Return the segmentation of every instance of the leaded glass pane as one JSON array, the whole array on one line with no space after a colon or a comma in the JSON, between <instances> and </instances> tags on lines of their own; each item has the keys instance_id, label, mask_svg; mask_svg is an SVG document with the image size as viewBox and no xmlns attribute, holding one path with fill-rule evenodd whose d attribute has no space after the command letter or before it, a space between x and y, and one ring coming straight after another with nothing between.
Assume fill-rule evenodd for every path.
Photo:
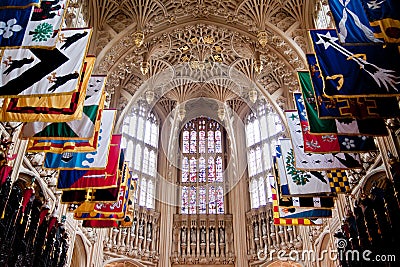
<instances>
[{"instance_id":1,"label":"leaded glass pane","mask_svg":"<svg viewBox=\"0 0 400 267\"><path fill-rule=\"evenodd\" d=\"M125 133L129 134L129 124L130 118L125 118L124 123L123 121L122 132Z\"/></svg>"},{"instance_id":2,"label":"leaded glass pane","mask_svg":"<svg viewBox=\"0 0 400 267\"><path fill-rule=\"evenodd\" d=\"M189 172L189 161L187 157L183 157L182 164L182 182L188 182Z\"/></svg>"},{"instance_id":3,"label":"leaded glass pane","mask_svg":"<svg viewBox=\"0 0 400 267\"><path fill-rule=\"evenodd\" d=\"M268 204L267 203L267 201L265 191L266 187L265 189L264 177L260 177L258 183L259 198L260 206Z\"/></svg>"},{"instance_id":4,"label":"leaded glass pane","mask_svg":"<svg viewBox=\"0 0 400 267\"><path fill-rule=\"evenodd\" d=\"M217 187L217 193L216 191L217 196L216 200L217 208L217 213L219 214L223 214L224 212L224 193L222 185Z\"/></svg>"},{"instance_id":5,"label":"leaded glass pane","mask_svg":"<svg viewBox=\"0 0 400 267\"><path fill-rule=\"evenodd\" d=\"M189 188L185 186L183 186L182 189L182 201L181 212L184 214L188 214L189 198Z\"/></svg>"},{"instance_id":6,"label":"leaded glass pane","mask_svg":"<svg viewBox=\"0 0 400 267\"><path fill-rule=\"evenodd\" d=\"M149 164L149 175L153 177L155 177L156 173L156 155L155 151L151 150L153 151L150 151Z\"/></svg>"},{"instance_id":7,"label":"leaded glass pane","mask_svg":"<svg viewBox=\"0 0 400 267\"><path fill-rule=\"evenodd\" d=\"M146 202L147 198L146 200L147 186L147 182L145 178L141 178L140 189L139 205L141 206L145 206L146 204Z\"/></svg>"},{"instance_id":8,"label":"leaded glass pane","mask_svg":"<svg viewBox=\"0 0 400 267\"><path fill-rule=\"evenodd\" d=\"M214 153L215 149L214 138L214 131L210 131L212 130L208 131L208 153Z\"/></svg>"},{"instance_id":9,"label":"leaded glass pane","mask_svg":"<svg viewBox=\"0 0 400 267\"><path fill-rule=\"evenodd\" d=\"M209 157L208 162L208 182L214 182L215 180L215 162L213 157Z\"/></svg>"},{"instance_id":10,"label":"leaded glass pane","mask_svg":"<svg viewBox=\"0 0 400 267\"><path fill-rule=\"evenodd\" d=\"M199 153L204 154L202 153L206 153L206 132L204 131L200 131L199 134Z\"/></svg>"},{"instance_id":11,"label":"leaded glass pane","mask_svg":"<svg viewBox=\"0 0 400 267\"><path fill-rule=\"evenodd\" d=\"M216 153L222 153L222 148L221 131L217 130L216 132L215 130L215 147Z\"/></svg>"},{"instance_id":12,"label":"leaded glass pane","mask_svg":"<svg viewBox=\"0 0 400 267\"><path fill-rule=\"evenodd\" d=\"M132 116L131 118L130 116L129 130L128 134L131 136L136 136L136 128L137 118L136 116Z\"/></svg>"},{"instance_id":13,"label":"leaded glass pane","mask_svg":"<svg viewBox=\"0 0 400 267\"><path fill-rule=\"evenodd\" d=\"M197 174L197 161L193 156L190 160L190 182L196 182Z\"/></svg>"},{"instance_id":14,"label":"leaded glass pane","mask_svg":"<svg viewBox=\"0 0 400 267\"><path fill-rule=\"evenodd\" d=\"M215 186L210 186L209 189L209 214L216 214L216 197Z\"/></svg>"},{"instance_id":15,"label":"leaded glass pane","mask_svg":"<svg viewBox=\"0 0 400 267\"><path fill-rule=\"evenodd\" d=\"M253 123L251 122L249 122L246 126L247 145L250 147L251 146L254 144L254 134Z\"/></svg>"},{"instance_id":16,"label":"leaded glass pane","mask_svg":"<svg viewBox=\"0 0 400 267\"><path fill-rule=\"evenodd\" d=\"M265 179L271 170L272 166L272 157L275 152L275 148L278 138L283 137L284 128L279 116L273 109L266 100L260 99L257 102L257 107L246 117L245 124L247 147L248 169L250 180L249 187L251 198L251 208L257 208L261 205L266 205L270 197L268 185L266 185Z\"/></svg>"},{"instance_id":17,"label":"leaded glass pane","mask_svg":"<svg viewBox=\"0 0 400 267\"><path fill-rule=\"evenodd\" d=\"M258 208L259 206L258 186L257 180L256 179L252 179L250 183L250 188L251 200L251 204L252 208Z\"/></svg>"},{"instance_id":18,"label":"leaded glass pane","mask_svg":"<svg viewBox=\"0 0 400 267\"><path fill-rule=\"evenodd\" d=\"M126 147L125 160L129 162L129 166L133 171L134 169L133 178L138 181L137 189L135 192L135 203L148 208L154 208L154 200L156 183L152 178L156 176L157 170L157 155L158 133L158 128L159 126L155 115L153 112L149 111L147 103L138 101L131 110L131 113L124 120L122 129L123 139L123 143L120 147Z\"/></svg>"},{"instance_id":19,"label":"leaded glass pane","mask_svg":"<svg viewBox=\"0 0 400 267\"><path fill-rule=\"evenodd\" d=\"M185 153L189 153L189 131L183 131L183 143L182 152Z\"/></svg>"},{"instance_id":20,"label":"leaded glass pane","mask_svg":"<svg viewBox=\"0 0 400 267\"><path fill-rule=\"evenodd\" d=\"M150 121L146 121L145 124L145 130L144 141L145 143L150 145L151 137L151 123Z\"/></svg>"},{"instance_id":21,"label":"leaded glass pane","mask_svg":"<svg viewBox=\"0 0 400 267\"><path fill-rule=\"evenodd\" d=\"M267 139L269 135L267 123L267 119L266 115L263 115L260 119L260 128L261 136L261 140L263 140Z\"/></svg>"},{"instance_id":22,"label":"leaded glass pane","mask_svg":"<svg viewBox=\"0 0 400 267\"><path fill-rule=\"evenodd\" d=\"M272 159L270 151L270 147L268 143L264 143L263 146L263 154L264 166L265 170L267 170L271 169L271 159Z\"/></svg>"},{"instance_id":23,"label":"leaded glass pane","mask_svg":"<svg viewBox=\"0 0 400 267\"><path fill-rule=\"evenodd\" d=\"M255 175L256 170L255 153L254 149L251 149L249 153L248 154L248 165L249 175L250 177L254 175Z\"/></svg>"},{"instance_id":24,"label":"leaded glass pane","mask_svg":"<svg viewBox=\"0 0 400 267\"><path fill-rule=\"evenodd\" d=\"M143 139L145 127L144 129L145 124L144 126L144 124L145 122L143 117L139 117L138 120L138 124L137 139L142 141Z\"/></svg>"},{"instance_id":25,"label":"leaded glass pane","mask_svg":"<svg viewBox=\"0 0 400 267\"><path fill-rule=\"evenodd\" d=\"M223 166L222 157L218 156L216 159L216 182L223 182Z\"/></svg>"},{"instance_id":26,"label":"leaded glass pane","mask_svg":"<svg viewBox=\"0 0 400 267\"><path fill-rule=\"evenodd\" d=\"M204 157L200 157L199 160L199 175L198 173L199 182L202 183L206 182L206 161Z\"/></svg>"},{"instance_id":27,"label":"leaded glass pane","mask_svg":"<svg viewBox=\"0 0 400 267\"><path fill-rule=\"evenodd\" d=\"M125 154L126 152L125 156L126 154L125 158L128 160L129 158L129 167L132 167L133 163L133 157L134 147L133 142L131 139L128 143L127 148Z\"/></svg>"},{"instance_id":28,"label":"leaded glass pane","mask_svg":"<svg viewBox=\"0 0 400 267\"><path fill-rule=\"evenodd\" d=\"M260 133L260 129L259 120L257 119L253 122L254 138L254 143L257 143L261 141Z\"/></svg>"},{"instance_id":29,"label":"leaded glass pane","mask_svg":"<svg viewBox=\"0 0 400 267\"><path fill-rule=\"evenodd\" d=\"M151 143L150 141L151 146L152 146L156 148L158 147L158 125L154 123L152 123L151 130Z\"/></svg>"},{"instance_id":30,"label":"leaded glass pane","mask_svg":"<svg viewBox=\"0 0 400 267\"><path fill-rule=\"evenodd\" d=\"M200 186L199 193L199 213L201 214L205 214L207 211L206 206L206 202L207 194L206 187L204 186Z\"/></svg>"},{"instance_id":31,"label":"leaded glass pane","mask_svg":"<svg viewBox=\"0 0 400 267\"><path fill-rule=\"evenodd\" d=\"M271 183L272 182L269 182L274 180L274 176L270 175L269 174L266 181L267 195L267 199L268 203L272 203L273 201L272 196Z\"/></svg>"},{"instance_id":32,"label":"leaded glass pane","mask_svg":"<svg viewBox=\"0 0 400 267\"><path fill-rule=\"evenodd\" d=\"M143 158L142 165L143 163L142 171L143 173L148 174L149 174L149 151L147 147L145 147L144 150Z\"/></svg>"},{"instance_id":33,"label":"leaded glass pane","mask_svg":"<svg viewBox=\"0 0 400 267\"><path fill-rule=\"evenodd\" d=\"M189 201L189 213L192 214L196 214L196 206L197 198L196 191L196 187L192 186L191 188L190 186Z\"/></svg>"},{"instance_id":34,"label":"leaded glass pane","mask_svg":"<svg viewBox=\"0 0 400 267\"><path fill-rule=\"evenodd\" d=\"M196 153L197 151L197 132L195 131L191 131L190 136L190 153Z\"/></svg>"},{"instance_id":35,"label":"leaded glass pane","mask_svg":"<svg viewBox=\"0 0 400 267\"><path fill-rule=\"evenodd\" d=\"M135 170L141 170L141 165L142 151L141 147L138 143L136 146L135 153L135 157L134 166L133 166Z\"/></svg>"},{"instance_id":36,"label":"leaded glass pane","mask_svg":"<svg viewBox=\"0 0 400 267\"><path fill-rule=\"evenodd\" d=\"M153 181L151 180L149 180L147 186L147 196L146 207L150 208L154 208L154 199L153 195L154 189Z\"/></svg>"},{"instance_id":37,"label":"leaded glass pane","mask_svg":"<svg viewBox=\"0 0 400 267\"><path fill-rule=\"evenodd\" d=\"M257 174L263 171L262 160L262 152L260 147L258 146L256 149L256 174Z\"/></svg>"}]
</instances>

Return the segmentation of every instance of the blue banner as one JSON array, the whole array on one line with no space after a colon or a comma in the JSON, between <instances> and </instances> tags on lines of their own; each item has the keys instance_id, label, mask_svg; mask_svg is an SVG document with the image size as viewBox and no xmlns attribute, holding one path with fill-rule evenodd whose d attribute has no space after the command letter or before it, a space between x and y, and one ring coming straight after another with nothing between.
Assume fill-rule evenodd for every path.
<instances>
[{"instance_id":1,"label":"blue banner","mask_svg":"<svg viewBox=\"0 0 400 267\"><path fill-rule=\"evenodd\" d=\"M6 47L21 46L25 35L26 30L31 14L33 7L29 7L22 9L0 9L0 47Z\"/></svg>"},{"instance_id":2,"label":"blue banner","mask_svg":"<svg viewBox=\"0 0 400 267\"><path fill-rule=\"evenodd\" d=\"M39 6L41 1L42 0L1 0L0 3L0 9L15 8L25 8L31 6Z\"/></svg>"},{"instance_id":3,"label":"blue banner","mask_svg":"<svg viewBox=\"0 0 400 267\"><path fill-rule=\"evenodd\" d=\"M366 15L360 0L329 0L329 4L336 26L338 33L339 38L341 43L382 43L383 41L379 39L374 36L374 29L369 25L369 21Z\"/></svg>"},{"instance_id":4,"label":"blue banner","mask_svg":"<svg viewBox=\"0 0 400 267\"><path fill-rule=\"evenodd\" d=\"M377 29L376 30L378 33L374 35L379 38L383 38L387 43L400 43L400 1L398 0L370 1L372 0L361 0L362 3L367 16L370 22L370 25Z\"/></svg>"},{"instance_id":5,"label":"blue banner","mask_svg":"<svg viewBox=\"0 0 400 267\"><path fill-rule=\"evenodd\" d=\"M372 21L382 20L386 18L399 19L400 19L400 12L399 14L400 6L400 2L397 0L372 1L370 1L372 0L360 0L364 8L369 20Z\"/></svg>"},{"instance_id":6,"label":"blue banner","mask_svg":"<svg viewBox=\"0 0 400 267\"><path fill-rule=\"evenodd\" d=\"M379 98L367 97L334 99L326 97L323 92L323 81L317 60L314 54L307 54L306 56L312 81L315 100L319 118L336 118L340 119L345 118L357 118L361 119L370 118L389 118L395 116L400 116L400 109L396 98L391 97Z\"/></svg>"},{"instance_id":7,"label":"blue banner","mask_svg":"<svg viewBox=\"0 0 400 267\"><path fill-rule=\"evenodd\" d=\"M381 97L399 95L400 83L400 56L397 47L391 46L387 46L384 48L380 46L348 46L344 47L339 44L337 35L335 30L310 30L310 34L313 44L315 53L323 79L324 85L323 91L326 96L330 98L342 98L366 96L377 96Z\"/></svg>"}]
</instances>

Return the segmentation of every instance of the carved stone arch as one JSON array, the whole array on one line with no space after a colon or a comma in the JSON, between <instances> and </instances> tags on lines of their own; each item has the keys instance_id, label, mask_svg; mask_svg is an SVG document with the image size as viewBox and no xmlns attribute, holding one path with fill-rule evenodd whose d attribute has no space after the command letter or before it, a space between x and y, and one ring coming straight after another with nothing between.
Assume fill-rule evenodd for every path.
<instances>
[{"instance_id":1,"label":"carved stone arch","mask_svg":"<svg viewBox=\"0 0 400 267\"><path fill-rule=\"evenodd\" d=\"M36 172L32 171L27 168L23 166L21 166L19 170L19 172L18 179L22 179L26 184L28 184L32 183L32 179L35 178L35 184L38 188L34 190L37 191L41 190L40 191L43 195L44 200L47 201L51 201L51 203L46 203L51 206L53 205L56 199L54 195L49 188L47 184Z\"/></svg>"},{"instance_id":2,"label":"carved stone arch","mask_svg":"<svg viewBox=\"0 0 400 267\"><path fill-rule=\"evenodd\" d=\"M139 51L138 48L131 44L131 37L129 37L130 32L125 29L123 34L121 33L116 36L99 55L96 64L96 71L98 72L111 74L115 71L118 71L120 64L125 65L129 61L128 58L132 58L132 55L144 54L143 49ZM285 66L293 71L294 70L300 68L304 68L305 64L305 53L293 40L285 36L285 33L272 25L270 26L274 29L274 33L279 37L267 45L268 54L274 54L283 61ZM176 30L181 29L185 29L185 27L202 24L207 25L212 25L220 28L224 31L232 31L250 39L254 42L258 42L256 37L237 26L228 25L217 21L210 21L196 20L173 25L166 29L160 29L150 36L146 37L147 40L151 40L155 38L161 38L169 32L172 33ZM292 80L297 80L294 76ZM289 54L293 54L295 56L290 56ZM108 64L104 64L107 62L111 62ZM119 40L114 39L119 38Z\"/></svg>"},{"instance_id":3,"label":"carved stone arch","mask_svg":"<svg viewBox=\"0 0 400 267\"><path fill-rule=\"evenodd\" d=\"M89 255L88 250L84 243L82 236L78 233L76 236L73 248L72 256L71 261L71 267L77 267L88 266L89 259Z\"/></svg>"},{"instance_id":4,"label":"carved stone arch","mask_svg":"<svg viewBox=\"0 0 400 267\"><path fill-rule=\"evenodd\" d=\"M104 267L147 267L147 265L143 264L138 261L134 259L128 258L116 258L118 259L113 259L109 260L104 263Z\"/></svg>"},{"instance_id":5,"label":"carved stone arch","mask_svg":"<svg viewBox=\"0 0 400 267\"><path fill-rule=\"evenodd\" d=\"M122 122L126 114L132 105L134 103L141 98L149 87L149 83L146 81L137 89L135 93L131 98L125 108L121 111L120 116L116 124L115 129L119 130L121 128ZM254 84L254 89L258 90L262 96L266 98L269 101L281 118L281 119L285 124L285 128L287 129L286 121L285 121L283 112L276 102L271 97L270 93L258 83L255 83L249 80L249 84L250 83ZM245 75L237 70L233 70L227 65L222 64L217 69L227 70L223 72L228 73L232 81L236 80L233 78L234 74L243 79L248 79ZM181 77L174 77L170 83L175 85L169 89L168 86L165 86L163 92L155 92L157 97L161 97L176 87L181 81L181 80L187 82L187 79L181 79ZM216 75L209 73L206 81L200 79L195 73L194 76L190 77L194 83L205 82L209 80L213 80L215 78L220 78L217 73ZM175 68L176 69L183 69L186 67L182 65ZM245 96L241 96L243 101L248 102L250 101L246 99L245 100ZM162 72L161 72L156 75L162 75ZM221 77L225 79L228 79L228 77ZM253 105L249 105L250 108ZM178 84L173 84L177 82Z\"/></svg>"},{"instance_id":6,"label":"carved stone arch","mask_svg":"<svg viewBox=\"0 0 400 267\"><path fill-rule=\"evenodd\" d=\"M390 181L383 166L379 167L374 169L367 173L354 192L355 198L359 197L364 193L368 194L375 183L379 188L385 189L387 185Z\"/></svg>"}]
</instances>

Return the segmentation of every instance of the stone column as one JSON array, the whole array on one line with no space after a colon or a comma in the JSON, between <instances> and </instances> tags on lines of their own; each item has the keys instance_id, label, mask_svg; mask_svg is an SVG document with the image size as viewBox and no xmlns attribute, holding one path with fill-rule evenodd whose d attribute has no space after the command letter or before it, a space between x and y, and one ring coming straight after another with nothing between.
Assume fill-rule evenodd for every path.
<instances>
[{"instance_id":1,"label":"stone column","mask_svg":"<svg viewBox=\"0 0 400 267\"><path fill-rule=\"evenodd\" d=\"M172 254L173 218L173 215L176 208L172 203L175 203L178 192L176 192L176 188L173 182L174 178L176 178L177 172L175 168L169 164L167 164L167 160L163 154L164 159L160 165L159 169L165 171L160 174L168 179L160 179L159 187L160 199L159 205L160 207L160 217L159 242L159 249L160 257L159 266L164 266L166 267L171 266L170 257Z\"/></svg>"},{"instance_id":2,"label":"stone column","mask_svg":"<svg viewBox=\"0 0 400 267\"><path fill-rule=\"evenodd\" d=\"M91 240L92 245L90 253L91 253L89 266L92 267L102 267L104 263L103 264L104 259L103 248L103 241L106 234L107 229L93 229L95 238L94 240Z\"/></svg>"},{"instance_id":3,"label":"stone column","mask_svg":"<svg viewBox=\"0 0 400 267\"><path fill-rule=\"evenodd\" d=\"M178 174L176 166L179 166L179 150L178 152L179 133L178 129L180 122L178 116L178 110L176 110L170 113L174 115L163 119L162 131L160 135L160 139L162 144L160 147L158 171L161 177L159 177L158 190L159 194L158 196L160 211L159 247L158 249L160 254L159 266L167 267L171 265L170 257L172 256L173 232L173 215L177 208L179 191L176 185L177 177Z\"/></svg>"},{"instance_id":4,"label":"stone column","mask_svg":"<svg viewBox=\"0 0 400 267\"><path fill-rule=\"evenodd\" d=\"M246 156L245 133L243 125L231 118L231 134L236 135L230 137L230 141L236 143L230 146L230 150L229 165L227 171L227 177L229 181L231 190L228 195L229 205L229 211L233 216L233 228L235 259L235 266L246 267L250 265L247 259L247 251L248 249L246 233L246 212L250 209L248 189L247 174L246 168L247 164ZM225 255L228 259L232 255Z\"/></svg>"}]
</instances>

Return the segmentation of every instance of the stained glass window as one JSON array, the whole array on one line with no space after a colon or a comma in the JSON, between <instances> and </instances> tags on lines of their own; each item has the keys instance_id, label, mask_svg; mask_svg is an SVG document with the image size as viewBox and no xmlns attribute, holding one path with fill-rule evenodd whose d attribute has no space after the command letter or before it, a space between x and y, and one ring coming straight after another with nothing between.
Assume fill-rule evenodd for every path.
<instances>
[{"instance_id":1,"label":"stained glass window","mask_svg":"<svg viewBox=\"0 0 400 267\"><path fill-rule=\"evenodd\" d=\"M284 128L279 116L271 106L271 105L264 100L261 99L256 102L256 108L250 112L245 121L246 138L247 146L248 171L249 177L249 188L251 204L251 208L257 208L264 205L267 205L271 197L267 182L268 182L268 177L272 172L272 161L273 151L275 151L275 145L280 137L283 137Z\"/></svg>"},{"instance_id":2,"label":"stained glass window","mask_svg":"<svg viewBox=\"0 0 400 267\"><path fill-rule=\"evenodd\" d=\"M190 160L190 182L196 182L197 174L197 162L196 158L192 157Z\"/></svg>"},{"instance_id":3,"label":"stained glass window","mask_svg":"<svg viewBox=\"0 0 400 267\"><path fill-rule=\"evenodd\" d=\"M216 199L217 213L219 214L223 214L224 212L224 201L223 199L224 191L222 186L218 186L217 189L216 195L217 195Z\"/></svg>"},{"instance_id":4,"label":"stained glass window","mask_svg":"<svg viewBox=\"0 0 400 267\"><path fill-rule=\"evenodd\" d=\"M181 212L184 214L188 214L188 210L189 196L189 191L188 187L184 186L182 188L182 201Z\"/></svg>"},{"instance_id":5,"label":"stained glass window","mask_svg":"<svg viewBox=\"0 0 400 267\"><path fill-rule=\"evenodd\" d=\"M134 168L135 170L139 170L141 169L141 165L142 151L140 144L137 144L136 146L135 155Z\"/></svg>"},{"instance_id":6,"label":"stained glass window","mask_svg":"<svg viewBox=\"0 0 400 267\"><path fill-rule=\"evenodd\" d=\"M182 159L181 165L182 167L180 180L181 186L181 213L186 214L222 214L225 212L224 203L224 142L224 132L220 124L215 121L208 118L200 117L185 124L181 133Z\"/></svg>"},{"instance_id":7,"label":"stained glass window","mask_svg":"<svg viewBox=\"0 0 400 267\"><path fill-rule=\"evenodd\" d=\"M215 145L216 153L222 153L222 144L221 135L221 131L217 130L215 133L215 141L216 139Z\"/></svg>"},{"instance_id":8,"label":"stained glass window","mask_svg":"<svg viewBox=\"0 0 400 267\"><path fill-rule=\"evenodd\" d=\"M216 214L216 197L215 186L210 186L209 189L209 206L208 213L211 214Z\"/></svg>"},{"instance_id":9,"label":"stained glass window","mask_svg":"<svg viewBox=\"0 0 400 267\"><path fill-rule=\"evenodd\" d=\"M206 135L205 130L204 132L203 130L199 132L199 153L206 153Z\"/></svg>"},{"instance_id":10,"label":"stained glass window","mask_svg":"<svg viewBox=\"0 0 400 267\"><path fill-rule=\"evenodd\" d=\"M207 194L206 190L207 191L205 186L200 186L199 193L199 213L201 214L205 214L207 211L207 203L206 198Z\"/></svg>"},{"instance_id":11,"label":"stained glass window","mask_svg":"<svg viewBox=\"0 0 400 267\"><path fill-rule=\"evenodd\" d=\"M186 182L188 181L189 171L189 161L187 157L183 157L182 164L182 182Z\"/></svg>"},{"instance_id":12,"label":"stained glass window","mask_svg":"<svg viewBox=\"0 0 400 267\"><path fill-rule=\"evenodd\" d=\"M196 153L197 151L197 132L193 130L192 132L191 130L190 137L190 153Z\"/></svg>"},{"instance_id":13,"label":"stained glass window","mask_svg":"<svg viewBox=\"0 0 400 267\"><path fill-rule=\"evenodd\" d=\"M196 188L195 186L191 186L190 188L189 201L189 213L192 214L196 214L196 205L197 201Z\"/></svg>"},{"instance_id":14,"label":"stained glass window","mask_svg":"<svg viewBox=\"0 0 400 267\"><path fill-rule=\"evenodd\" d=\"M125 160L129 162L129 168L134 171L132 174L135 180L138 180L137 187L135 194L135 204L153 209L155 201L156 180L155 180L157 172L157 159L159 131L159 123L154 113L149 110L148 104L144 101L134 104L129 114L124 118L122 129L123 139L122 148L125 148Z\"/></svg>"},{"instance_id":15,"label":"stained glass window","mask_svg":"<svg viewBox=\"0 0 400 267\"><path fill-rule=\"evenodd\" d=\"M223 164L222 157L220 156L218 156L216 160L216 181L219 182L223 182Z\"/></svg>"},{"instance_id":16,"label":"stained glass window","mask_svg":"<svg viewBox=\"0 0 400 267\"><path fill-rule=\"evenodd\" d=\"M210 182L214 182L215 178L215 162L213 157L209 157L208 162L208 181Z\"/></svg>"},{"instance_id":17,"label":"stained glass window","mask_svg":"<svg viewBox=\"0 0 400 267\"><path fill-rule=\"evenodd\" d=\"M320 1L316 1L316 5L315 9L316 15L314 21L316 30L317 29L325 29L334 27L332 24L331 17L329 14L330 11L328 3L326 1L318 0Z\"/></svg>"},{"instance_id":18,"label":"stained glass window","mask_svg":"<svg viewBox=\"0 0 400 267\"><path fill-rule=\"evenodd\" d=\"M208 153L214 153L215 146L214 143L214 131L210 130L209 132L208 130Z\"/></svg>"},{"instance_id":19,"label":"stained glass window","mask_svg":"<svg viewBox=\"0 0 400 267\"><path fill-rule=\"evenodd\" d=\"M189 153L189 131L183 131L183 146L182 150L183 148L182 152L185 153Z\"/></svg>"},{"instance_id":20,"label":"stained glass window","mask_svg":"<svg viewBox=\"0 0 400 267\"><path fill-rule=\"evenodd\" d=\"M199 182L202 183L206 182L206 162L205 158L201 156L199 159L199 172L198 176L199 178Z\"/></svg>"}]
</instances>

